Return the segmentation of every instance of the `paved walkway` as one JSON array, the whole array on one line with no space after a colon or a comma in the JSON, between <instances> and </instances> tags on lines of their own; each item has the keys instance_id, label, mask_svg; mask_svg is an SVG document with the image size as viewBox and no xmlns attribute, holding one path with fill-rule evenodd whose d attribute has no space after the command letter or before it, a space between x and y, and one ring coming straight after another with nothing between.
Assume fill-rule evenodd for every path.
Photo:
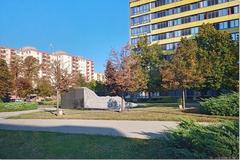
<instances>
[{"instance_id":1,"label":"paved walkway","mask_svg":"<svg viewBox=\"0 0 240 160\"><path fill-rule=\"evenodd\" d=\"M133 138L149 139L158 138L164 135L170 129L176 128L178 122L172 122L150 121L116 121L94 120L29 120L19 119L15 120L9 119L2 119L0 122L0 129L11 130L35 131L59 132L64 133L82 134L103 135L117 136Z\"/></svg>"}]
</instances>

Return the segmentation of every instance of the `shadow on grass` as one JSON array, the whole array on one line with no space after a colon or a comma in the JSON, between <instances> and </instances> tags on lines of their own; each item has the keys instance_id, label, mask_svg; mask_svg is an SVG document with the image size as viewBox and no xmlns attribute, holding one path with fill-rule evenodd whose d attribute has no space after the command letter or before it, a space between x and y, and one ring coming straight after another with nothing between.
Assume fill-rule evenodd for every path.
<instances>
[{"instance_id":1,"label":"shadow on grass","mask_svg":"<svg viewBox=\"0 0 240 160\"><path fill-rule=\"evenodd\" d=\"M136 108L145 108L160 107L178 107L177 103L138 103L139 106L137 107L133 107Z\"/></svg>"},{"instance_id":2,"label":"shadow on grass","mask_svg":"<svg viewBox=\"0 0 240 160\"><path fill-rule=\"evenodd\" d=\"M45 126L22 125L4 124L4 122L0 122L0 130L4 130L21 131L43 132L65 133L66 134L77 134L96 135L106 136L121 137L129 137L129 134L128 136L118 130L113 128L103 127L76 126L72 125L67 125L57 126L59 125L49 127ZM132 132L138 135L136 135L137 137L135 138L154 139L156 139L164 136L165 135L165 131L161 132L159 132L153 133L155 132L150 133L146 132Z\"/></svg>"},{"instance_id":3,"label":"shadow on grass","mask_svg":"<svg viewBox=\"0 0 240 160\"><path fill-rule=\"evenodd\" d=\"M139 103L139 106L134 108L144 108L159 107L173 107L178 108L178 106L179 108L178 103ZM188 103L186 104L187 108L199 108L200 104L199 106L199 103Z\"/></svg>"},{"instance_id":4,"label":"shadow on grass","mask_svg":"<svg viewBox=\"0 0 240 160\"><path fill-rule=\"evenodd\" d=\"M81 126L67 125L57 126L47 127L41 126L23 125L19 125L5 124L0 122L0 129L3 130L21 131L25 131L50 132L60 133L77 134L82 134L97 135L114 136L121 137L125 137L125 135L121 132L117 130L112 128L100 127L93 127Z\"/></svg>"}]
</instances>

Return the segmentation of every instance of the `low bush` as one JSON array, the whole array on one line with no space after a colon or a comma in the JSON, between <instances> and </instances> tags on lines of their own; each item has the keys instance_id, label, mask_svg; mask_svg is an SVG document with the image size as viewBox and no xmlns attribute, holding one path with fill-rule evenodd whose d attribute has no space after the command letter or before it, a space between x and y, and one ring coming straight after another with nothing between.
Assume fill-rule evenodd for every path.
<instances>
[{"instance_id":1,"label":"low bush","mask_svg":"<svg viewBox=\"0 0 240 160\"><path fill-rule=\"evenodd\" d=\"M13 102L9 103L0 103L0 112L8 112L17 111L32 110L37 109L37 107L38 107L36 103L32 103L20 102Z\"/></svg>"},{"instance_id":2,"label":"low bush","mask_svg":"<svg viewBox=\"0 0 240 160\"><path fill-rule=\"evenodd\" d=\"M56 105L57 103L58 102L53 100L51 101L43 101L37 103L40 105Z\"/></svg>"},{"instance_id":3,"label":"low bush","mask_svg":"<svg viewBox=\"0 0 240 160\"><path fill-rule=\"evenodd\" d=\"M172 155L172 158L205 159L209 159L222 158L226 159L228 158L235 159L239 159L239 122L228 121L221 124L213 125L206 126L197 124L191 121L183 121L178 128L168 135L167 145L166 150L167 153Z\"/></svg>"},{"instance_id":4,"label":"low bush","mask_svg":"<svg viewBox=\"0 0 240 160\"><path fill-rule=\"evenodd\" d=\"M133 102L133 101L139 103L178 103L179 101L179 97L178 97L162 96L162 97L147 99L149 98L145 98L131 99L126 99L126 101ZM192 97L187 97L186 102L188 103L192 103L197 101Z\"/></svg>"},{"instance_id":5,"label":"low bush","mask_svg":"<svg viewBox=\"0 0 240 160\"><path fill-rule=\"evenodd\" d=\"M239 116L239 94L237 93L232 93L230 94L222 95L218 97L215 97L203 100L204 101L200 103L200 111L203 113L213 115L230 116Z\"/></svg>"}]
</instances>

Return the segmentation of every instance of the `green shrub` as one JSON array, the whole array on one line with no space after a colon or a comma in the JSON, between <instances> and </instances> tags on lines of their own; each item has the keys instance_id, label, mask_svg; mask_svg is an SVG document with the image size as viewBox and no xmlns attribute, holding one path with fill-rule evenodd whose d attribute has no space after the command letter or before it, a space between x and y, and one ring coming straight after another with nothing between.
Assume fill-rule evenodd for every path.
<instances>
[{"instance_id":1,"label":"green shrub","mask_svg":"<svg viewBox=\"0 0 240 160\"><path fill-rule=\"evenodd\" d=\"M144 103L178 103L179 101L179 97L164 96L160 96L162 97L147 99L149 98L143 98L133 99L129 98L131 99L127 99L125 100L131 102ZM187 97L186 100L187 103L192 103L197 101L192 97Z\"/></svg>"},{"instance_id":2,"label":"green shrub","mask_svg":"<svg viewBox=\"0 0 240 160\"><path fill-rule=\"evenodd\" d=\"M204 101L200 103L200 111L203 113L213 115L230 116L239 116L239 94L237 93L230 93L232 94L221 95L221 96L203 100Z\"/></svg>"},{"instance_id":3,"label":"green shrub","mask_svg":"<svg viewBox=\"0 0 240 160\"><path fill-rule=\"evenodd\" d=\"M8 112L17 111L32 110L37 109L37 107L38 107L36 103L32 103L18 102L13 102L9 103L0 103L0 112Z\"/></svg>"},{"instance_id":4,"label":"green shrub","mask_svg":"<svg viewBox=\"0 0 240 160\"><path fill-rule=\"evenodd\" d=\"M53 100L51 101L43 101L37 103L40 105L56 105L57 103L58 102Z\"/></svg>"},{"instance_id":5,"label":"green shrub","mask_svg":"<svg viewBox=\"0 0 240 160\"><path fill-rule=\"evenodd\" d=\"M199 159L226 158L239 159L239 132L238 134L239 128L239 122L225 122L221 124L215 125L211 125L207 126L196 124L191 121L183 121L178 128L168 135L167 145L169 149L167 153L175 156L172 158L188 158Z\"/></svg>"}]
</instances>

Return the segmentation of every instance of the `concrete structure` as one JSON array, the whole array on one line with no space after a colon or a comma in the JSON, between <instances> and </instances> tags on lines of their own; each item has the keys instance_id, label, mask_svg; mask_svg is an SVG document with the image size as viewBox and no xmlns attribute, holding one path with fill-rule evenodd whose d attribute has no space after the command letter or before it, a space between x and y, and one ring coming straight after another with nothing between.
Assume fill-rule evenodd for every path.
<instances>
[{"instance_id":1,"label":"concrete structure","mask_svg":"<svg viewBox=\"0 0 240 160\"><path fill-rule=\"evenodd\" d=\"M74 88L63 94L61 100L61 108L65 109L67 108L82 109L80 108L91 109L103 109L116 110L120 110L122 101L121 97L108 97L110 96L104 97L100 97L96 95L93 91L87 88L83 87L84 88ZM123 104L125 108L125 101L123 101Z\"/></svg>"},{"instance_id":2,"label":"concrete structure","mask_svg":"<svg viewBox=\"0 0 240 160\"><path fill-rule=\"evenodd\" d=\"M69 74L76 74L80 73L84 76L86 81L90 81L93 80L94 76L94 65L93 61L89 60L86 59L79 56L72 56L69 54L63 51L59 51L55 52L52 54L50 54L46 52L40 51L35 48L31 47L26 47L18 49L13 49L6 47L0 47L0 58L4 59L7 63L10 68L10 63L14 63L16 56L18 56L24 59L27 57L31 56L37 59L41 65L41 68L39 72L39 77L49 77L51 73L50 74L51 64L56 60L60 60L61 64L61 67L67 70Z\"/></svg>"},{"instance_id":3,"label":"concrete structure","mask_svg":"<svg viewBox=\"0 0 240 160\"><path fill-rule=\"evenodd\" d=\"M170 52L174 50L177 46L182 37L191 37L199 32L199 27L204 23L210 23L214 24L215 28L221 30L225 30L231 33L233 39L238 41L239 37L239 19L240 15L239 10L240 0L130 0L130 13L131 11L130 19L131 23L130 30L131 44L136 45L140 37L146 35L150 44L156 43L160 44L163 49Z\"/></svg>"}]
</instances>

